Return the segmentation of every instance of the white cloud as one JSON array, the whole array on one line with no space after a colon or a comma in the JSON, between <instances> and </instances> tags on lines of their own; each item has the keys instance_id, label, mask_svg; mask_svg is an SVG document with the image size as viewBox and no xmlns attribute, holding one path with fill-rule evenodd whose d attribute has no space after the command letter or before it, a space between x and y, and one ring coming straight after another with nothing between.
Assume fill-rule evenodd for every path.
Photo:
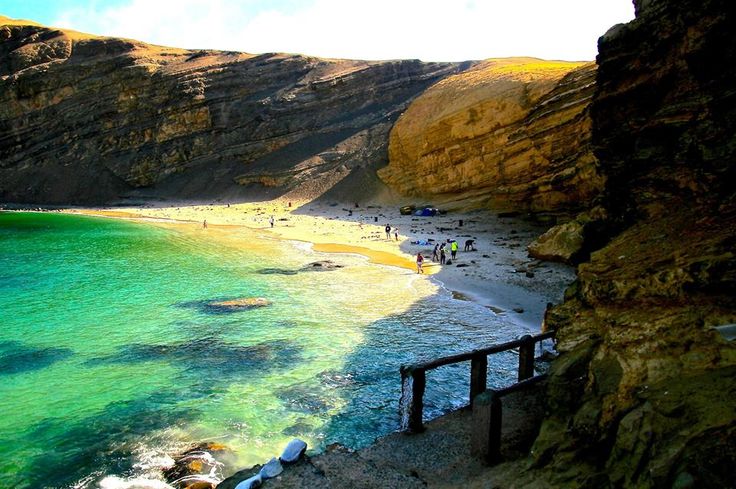
<instances>
[{"instance_id":1,"label":"white cloud","mask_svg":"<svg viewBox=\"0 0 736 489\"><path fill-rule=\"evenodd\" d=\"M94 5L88 8L68 11L55 23L60 26L100 34L132 38L156 44L190 48L208 48L252 52L291 52L318 56L369 59L415 58L452 61L521 55L570 60L593 59L596 53L596 40L613 24L630 20L634 16L631 0L376 0L366 1L344 0L323 0L275 2L212 0L132 0L123 6L103 8Z\"/></svg>"}]
</instances>

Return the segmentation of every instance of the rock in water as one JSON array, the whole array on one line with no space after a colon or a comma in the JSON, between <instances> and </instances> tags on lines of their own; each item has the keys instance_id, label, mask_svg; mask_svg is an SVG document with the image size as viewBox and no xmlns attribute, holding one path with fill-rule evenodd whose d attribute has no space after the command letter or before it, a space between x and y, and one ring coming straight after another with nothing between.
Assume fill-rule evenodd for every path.
<instances>
[{"instance_id":1,"label":"rock in water","mask_svg":"<svg viewBox=\"0 0 736 489\"><path fill-rule=\"evenodd\" d=\"M229 300L208 302L208 306L210 307L228 311L236 311L268 306L273 303L267 299L258 297L256 298L248 297L250 298L241 298Z\"/></svg>"},{"instance_id":2,"label":"rock in water","mask_svg":"<svg viewBox=\"0 0 736 489\"><path fill-rule=\"evenodd\" d=\"M229 450L226 446L215 443L204 443L191 448L175 458L175 464L162 472L169 483L178 489L209 489L215 487L222 477L219 473L222 465L212 454L228 452Z\"/></svg>"},{"instance_id":3,"label":"rock in water","mask_svg":"<svg viewBox=\"0 0 736 489\"><path fill-rule=\"evenodd\" d=\"M312 262L302 267L302 271L320 271L333 270L343 268L343 265L338 264L330 260L323 260Z\"/></svg>"}]
</instances>

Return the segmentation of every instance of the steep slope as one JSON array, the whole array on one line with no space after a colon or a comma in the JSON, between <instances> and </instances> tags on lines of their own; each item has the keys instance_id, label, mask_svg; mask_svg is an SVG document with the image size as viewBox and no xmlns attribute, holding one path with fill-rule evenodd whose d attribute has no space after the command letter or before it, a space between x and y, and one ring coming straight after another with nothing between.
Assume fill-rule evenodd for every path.
<instances>
[{"instance_id":1,"label":"steep slope","mask_svg":"<svg viewBox=\"0 0 736 489\"><path fill-rule=\"evenodd\" d=\"M579 267L577 282L567 291L565 303L553 309L548 324L558 329L560 357L553 364L549 392L551 410L533 450L538 463L552 469L554 485L568 487L732 487L736 450L736 344L712 327L736 323L736 146L734 142L736 112L736 10L731 2L715 0L636 0L637 19L615 27L599 40L597 89L592 105L593 139L601 170L607 179L605 203L609 218L608 231L617 236Z\"/></svg>"},{"instance_id":2,"label":"steep slope","mask_svg":"<svg viewBox=\"0 0 736 489\"><path fill-rule=\"evenodd\" d=\"M397 122L391 133L389 152L389 166L379 171L380 178L401 192L437 202L464 207L488 206L496 210L520 210L567 212L586 207L603 187L590 146L591 124L588 108L595 84L595 65L591 63L558 62L528 58L489 59L471 69L440 81L415 100Z\"/></svg>"},{"instance_id":3,"label":"steep slope","mask_svg":"<svg viewBox=\"0 0 736 489\"><path fill-rule=\"evenodd\" d=\"M313 198L329 190L337 197L367 198L381 186L374 171L387 162L386 150L390 126L409 101L433 82L460 69L458 64L405 61L372 62L322 59L282 54L252 55L232 52L194 51L153 46L132 40L98 37L0 17L0 197L1 201L49 203L111 202L123 196L175 197L184 199L273 197L291 191L295 197Z\"/></svg>"}]
</instances>

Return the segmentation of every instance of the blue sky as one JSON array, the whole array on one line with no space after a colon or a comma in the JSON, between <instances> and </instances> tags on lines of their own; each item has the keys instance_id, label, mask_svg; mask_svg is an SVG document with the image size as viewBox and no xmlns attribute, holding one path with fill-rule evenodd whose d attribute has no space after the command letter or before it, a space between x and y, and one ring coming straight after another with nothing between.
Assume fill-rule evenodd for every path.
<instances>
[{"instance_id":1,"label":"blue sky","mask_svg":"<svg viewBox=\"0 0 736 489\"><path fill-rule=\"evenodd\" d=\"M34 20L41 23L95 34L126 37L156 44L188 48L224 49L257 53L278 51L329 57L368 59L418 58L427 61L453 61L511 56L533 56L547 59L590 60L595 58L597 38L614 24L632 20L634 11L630 0L255 0L0 0L0 15Z\"/></svg>"}]
</instances>

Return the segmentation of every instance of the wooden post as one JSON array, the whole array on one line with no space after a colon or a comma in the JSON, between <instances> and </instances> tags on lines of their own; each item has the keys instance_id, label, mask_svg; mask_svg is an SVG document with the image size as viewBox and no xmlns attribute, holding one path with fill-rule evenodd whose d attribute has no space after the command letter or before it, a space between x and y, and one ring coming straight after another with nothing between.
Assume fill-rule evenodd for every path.
<instances>
[{"instance_id":1,"label":"wooden post","mask_svg":"<svg viewBox=\"0 0 736 489\"><path fill-rule=\"evenodd\" d=\"M487 380L487 355L483 354L472 356L471 363L470 394L469 395L470 404L472 407L475 397L486 390Z\"/></svg>"},{"instance_id":2,"label":"wooden post","mask_svg":"<svg viewBox=\"0 0 736 489\"><path fill-rule=\"evenodd\" d=\"M521 381L530 378L534 376L534 351L535 343L533 339L530 335L526 335L521 338L523 342L519 348L519 360L518 381Z\"/></svg>"},{"instance_id":3,"label":"wooden post","mask_svg":"<svg viewBox=\"0 0 736 489\"><path fill-rule=\"evenodd\" d=\"M488 390L476 396L472 409L472 424L471 453L480 458L488 465L492 465L501 461L501 442L502 408L501 399L494 390Z\"/></svg>"},{"instance_id":4,"label":"wooden post","mask_svg":"<svg viewBox=\"0 0 736 489\"><path fill-rule=\"evenodd\" d=\"M489 433L489 448L486 459L487 465L491 465L501 462L501 451L502 419L502 401L500 396L494 391L491 394L490 414Z\"/></svg>"},{"instance_id":5,"label":"wooden post","mask_svg":"<svg viewBox=\"0 0 736 489\"><path fill-rule=\"evenodd\" d=\"M401 367L402 381L402 410L401 414L402 422L402 429L408 433L419 433L424 431L423 422L423 399L426 383L426 373L424 369L415 369L411 367ZM410 392L405 391L410 388ZM411 381L407 382L410 377Z\"/></svg>"}]
</instances>

